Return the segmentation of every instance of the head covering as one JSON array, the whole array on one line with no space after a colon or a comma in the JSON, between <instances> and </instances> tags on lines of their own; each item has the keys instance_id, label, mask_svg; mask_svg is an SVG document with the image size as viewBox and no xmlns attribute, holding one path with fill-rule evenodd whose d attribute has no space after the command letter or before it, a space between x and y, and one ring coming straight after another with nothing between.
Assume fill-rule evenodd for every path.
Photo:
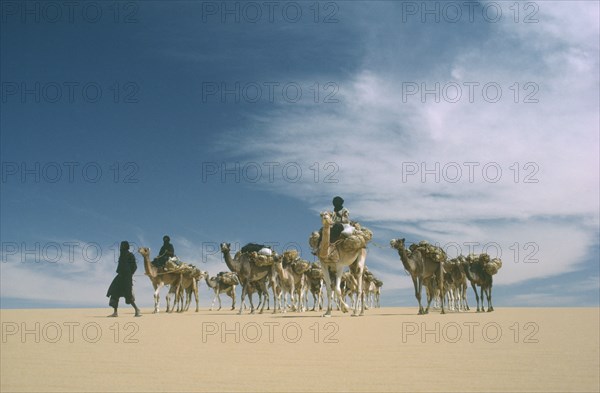
<instances>
[{"instance_id":1,"label":"head covering","mask_svg":"<svg viewBox=\"0 0 600 393\"><path fill-rule=\"evenodd\" d=\"M170 241L170 237L168 235L164 235L166 236L163 236L163 240L164 242L168 242Z\"/></svg>"},{"instance_id":2,"label":"head covering","mask_svg":"<svg viewBox=\"0 0 600 393\"><path fill-rule=\"evenodd\" d=\"M130 247L128 241L122 241L120 244L120 252L128 251Z\"/></svg>"},{"instance_id":3,"label":"head covering","mask_svg":"<svg viewBox=\"0 0 600 393\"><path fill-rule=\"evenodd\" d=\"M341 210L343 207L344 199L339 196L335 196L337 197L334 197L332 202L334 206L334 210L337 211Z\"/></svg>"}]
</instances>

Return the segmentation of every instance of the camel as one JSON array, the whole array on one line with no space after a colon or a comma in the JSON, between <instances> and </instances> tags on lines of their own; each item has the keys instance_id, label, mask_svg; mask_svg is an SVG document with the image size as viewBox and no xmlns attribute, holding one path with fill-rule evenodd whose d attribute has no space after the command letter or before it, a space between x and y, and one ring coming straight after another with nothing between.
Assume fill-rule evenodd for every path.
<instances>
[{"instance_id":1,"label":"camel","mask_svg":"<svg viewBox=\"0 0 600 393\"><path fill-rule=\"evenodd\" d=\"M397 250L403 265L406 270L411 276L415 291L415 296L419 305L419 315L428 313L432 297L428 299L427 309L423 309L421 302L421 293L424 280L429 278L437 274L441 277L443 276L443 264L427 257L423 256L421 252L417 250L409 254L405 248L405 238L400 239L392 239L389 244ZM438 286L440 295L444 293L443 284L443 280L438 280ZM441 313L445 314L444 306L442 301Z\"/></svg>"},{"instance_id":2,"label":"camel","mask_svg":"<svg viewBox=\"0 0 600 393\"><path fill-rule=\"evenodd\" d=\"M246 253L240 253L236 254L236 258L232 258L230 252L230 243L221 243L221 249L226 264L231 271L237 274L242 286L242 290L239 314L242 315L244 300L247 294L250 302L251 309L250 313L253 314L255 310L251 294L253 284L256 283L263 295L267 300L263 301L259 313L263 312L265 304L269 302L266 280L271 276L272 266L257 266L251 261Z\"/></svg>"},{"instance_id":3,"label":"camel","mask_svg":"<svg viewBox=\"0 0 600 393\"><path fill-rule=\"evenodd\" d=\"M170 286L169 295L174 294L175 296L175 303L177 306L177 312L188 311L191 301L192 294L194 294L196 305L196 312L199 312L199 293L198 288L200 280L208 276L207 272L202 271L194 266L192 266L192 271L188 272L180 273L180 277L178 281ZM185 299L183 297L185 291ZM172 309L167 311L172 311Z\"/></svg>"},{"instance_id":4,"label":"camel","mask_svg":"<svg viewBox=\"0 0 600 393\"><path fill-rule=\"evenodd\" d=\"M365 308L367 309L370 307L375 307L375 291L376 293L375 277L372 272L370 272L365 266L365 270L363 274L363 290L365 294L366 302Z\"/></svg>"},{"instance_id":5,"label":"camel","mask_svg":"<svg viewBox=\"0 0 600 393\"><path fill-rule=\"evenodd\" d=\"M475 293L477 304L477 312L485 312L484 303L484 292L488 301L488 312L494 311L492 303L492 294L491 296L493 281L493 276L487 273L484 268L483 264L471 259L463 261L464 272L467 278L470 282ZM476 286L480 286L480 295L478 295ZM479 301L481 297L481 308L480 310Z\"/></svg>"},{"instance_id":6,"label":"camel","mask_svg":"<svg viewBox=\"0 0 600 393\"><path fill-rule=\"evenodd\" d=\"M159 273L157 268L151 264L150 257L150 249L146 247L139 247L138 252L142 255L144 262L145 274L149 277L154 289L154 309L153 313L159 313L159 293L161 288L166 285L172 286L177 284L181 277L180 273L168 272ZM167 312L173 312L170 308L170 298L167 294Z\"/></svg>"},{"instance_id":7,"label":"camel","mask_svg":"<svg viewBox=\"0 0 600 393\"><path fill-rule=\"evenodd\" d=\"M210 278L209 279L208 274L205 278L208 287L213 289L215 295L211 304L209 311L212 311L214 306L215 301L218 299L219 307L217 311L221 310L222 306L220 295L222 293L224 293L232 299L232 305L231 310L235 310L235 289L237 284L239 284L239 280L234 272L235 285L229 285L221 280L219 276L215 276Z\"/></svg>"},{"instance_id":8,"label":"camel","mask_svg":"<svg viewBox=\"0 0 600 393\"><path fill-rule=\"evenodd\" d=\"M304 302L307 286L307 279L304 273L309 270L311 266L307 261L301 259L298 255L297 251L291 250L283 253L283 266L294 280L294 288L295 294L298 304L298 311L302 312L306 310L305 302Z\"/></svg>"},{"instance_id":9,"label":"camel","mask_svg":"<svg viewBox=\"0 0 600 393\"><path fill-rule=\"evenodd\" d=\"M349 272L342 273L341 283L342 297L344 300L349 296L352 303L352 308L356 307L356 302L358 298L358 283L355 277ZM364 281L364 276L363 279L363 291L365 286Z\"/></svg>"},{"instance_id":10,"label":"camel","mask_svg":"<svg viewBox=\"0 0 600 393\"><path fill-rule=\"evenodd\" d=\"M296 299L295 278L290 271L291 269L289 265L284 268L283 265L283 257L278 256L272 266L272 273L271 278L274 296L274 304L275 302L273 313L277 313L278 307L280 311L285 313L287 310L287 296L289 295L291 299L290 299L292 311L299 311L300 298ZM276 293L275 289L278 284L281 290L279 294Z\"/></svg>"},{"instance_id":11,"label":"camel","mask_svg":"<svg viewBox=\"0 0 600 393\"><path fill-rule=\"evenodd\" d=\"M467 288L467 280L466 275L464 269L464 257L460 257L452 260L450 264L447 265L447 269L452 278L451 280L453 284L454 298L455 308L459 311L468 311L469 308L466 296Z\"/></svg>"},{"instance_id":12,"label":"camel","mask_svg":"<svg viewBox=\"0 0 600 393\"><path fill-rule=\"evenodd\" d=\"M375 306L376 308L380 308L380 303L381 287L383 286L383 282L381 280L377 279L374 280L375 288L374 294L375 298Z\"/></svg>"},{"instance_id":13,"label":"camel","mask_svg":"<svg viewBox=\"0 0 600 393\"><path fill-rule=\"evenodd\" d=\"M332 310L332 295L334 294L340 305L342 312L348 312L349 307L343 299L340 286L342 275L346 266L350 267L350 271L358 283L358 292L362 298L360 303L361 309L359 315L358 308L359 302L356 302L352 316L364 315L364 295L362 291L362 277L365 266L366 254L366 248L361 248L352 251L348 251L339 246L339 241L330 245L330 229L333 224L333 220L330 212L324 212L320 214L323 227L322 232L322 236L317 255L320 261L324 271L324 278L328 301L326 313L322 316L330 318ZM332 287L332 280L329 273L335 274L335 283Z\"/></svg>"},{"instance_id":14,"label":"camel","mask_svg":"<svg viewBox=\"0 0 600 393\"><path fill-rule=\"evenodd\" d=\"M311 311L315 311L317 306L321 311L323 308L323 298L322 291L324 283L323 272L320 266L316 263L312 263L310 269L305 273L307 285L306 284L306 289L312 293L313 299L313 307ZM305 303L308 304L307 293L305 295Z\"/></svg>"}]
</instances>

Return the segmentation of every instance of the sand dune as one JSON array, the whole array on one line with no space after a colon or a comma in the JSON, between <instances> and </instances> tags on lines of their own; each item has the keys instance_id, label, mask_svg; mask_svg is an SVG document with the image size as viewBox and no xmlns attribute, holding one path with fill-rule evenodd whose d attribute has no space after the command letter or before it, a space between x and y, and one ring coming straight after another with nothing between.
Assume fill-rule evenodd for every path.
<instances>
[{"instance_id":1,"label":"sand dune","mask_svg":"<svg viewBox=\"0 0 600 393\"><path fill-rule=\"evenodd\" d=\"M205 310L180 314L151 314L147 308L142 318L134 318L131 308L122 308L120 318L107 318L108 309L1 310L2 336L0 367L2 392L47 391L147 391L426 391L599 391L599 308L499 308L493 313L459 313L415 315L416 308L384 308L367 311L367 316L355 318L336 312L332 318L322 318L315 312L237 316L231 311L210 312Z\"/></svg>"}]
</instances>

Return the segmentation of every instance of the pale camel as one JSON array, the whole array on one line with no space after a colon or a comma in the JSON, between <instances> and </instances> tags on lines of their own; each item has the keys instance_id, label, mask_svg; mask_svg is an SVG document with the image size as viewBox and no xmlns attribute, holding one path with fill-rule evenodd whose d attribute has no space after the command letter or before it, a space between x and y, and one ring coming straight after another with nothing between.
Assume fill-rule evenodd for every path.
<instances>
[{"instance_id":1,"label":"pale camel","mask_svg":"<svg viewBox=\"0 0 600 393\"><path fill-rule=\"evenodd\" d=\"M370 307L375 307L375 294L376 288L375 281L375 277L372 272L369 271L366 266L363 275L363 290L365 294L366 303L365 308L367 309Z\"/></svg>"},{"instance_id":2,"label":"pale camel","mask_svg":"<svg viewBox=\"0 0 600 393\"><path fill-rule=\"evenodd\" d=\"M308 262L300 258L295 250L283 252L283 266L294 279L294 290L298 305L298 311L301 312L305 311L307 307L304 301L307 287L307 279L305 276L305 272L309 270L311 266Z\"/></svg>"},{"instance_id":3,"label":"pale camel","mask_svg":"<svg viewBox=\"0 0 600 393\"><path fill-rule=\"evenodd\" d=\"M375 306L376 308L380 308L380 303L381 287L383 286L383 282L380 280L376 278L375 278L374 282L375 286L374 297L375 295Z\"/></svg>"},{"instance_id":4,"label":"pale camel","mask_svg":"<svg viewBox=\"0 0 600 393\"><path fill-rule=\"evenodd\" d=\"M146 247L139 247L138 252L142 255L144 262L145 274L149 277L154 289L154 313L159 313L159 293L161 288L166 285L176 285L180 278L180 273L164 272L159 273L157 268L150 263L150 249ZM170 298L167 294L167 312L172 312L170 305Z\"/></svg>"},{"instance_id":5,"label":"pale camel","mask_svg":"<svg viewBox=\"0 0 600 393\"><path fill-rule=\"evenodd\" d=\"M352 251L348 251L339 246L339 241L330 245L330 231L333 221L330 212L324 212L320 214L323 226L321 242L318 250L318 256L324 271L324 278L328 302L325 317L330 317L332 310L332 298L334 293L340 305L342 312L348 312L348 306L343 298L340 286L342 275L346 266L350 267L350 271L355 278L358 284L358 292L363 298L362 287L362 278L367 253L365 248L361 248ZM364 298L360 301L361 309L359 315L358 308L359 302L356 302L354 310L353 316L364 315ZM329 273L335 273L335 283L332 287L332 281Z\"/></svg>"},{"instance_id":6,"label":"pale camel","mask_svg":"<svg viewBox=\"0 0 600 393\"><path fill-rule=\"evenodd\" d=\"M174 294L175 296L175 303L177 306L177 312L188 311L191 301L192 294L193 294L196 302L196 312L199 312L199 291L198 289L200 280L209 276L206 272L202 271L191 264L191 271L186 271L180 274L180 279L175 283L170 286L169 295ZM183 298L185 293L185 299Z\"/></svg>"},{"instance_id":7,"label":"pale camel","mask_svg":"<svg viewBox=\"0 0 600 393\"><path fill-rule=\"evenodd\" d=\"M416 299L418 300L419 308L418 314L427 314L429 310L430 305L433 295L428 300L427 308L423 309L421 302L421 297L423 281L436 274L443 275L443 264L425 256L417 249L409 255L405 247L405 239L392 239L390 242L391 247L397 250L405 270L410 274L414 285ZM444 293L443 284L443 280L437 280L440 295ZM442 301L441 314L445 313L443 302Z\"/></svg>"},{"instance_id":8,"label":"pale camel","mask_svg":"<svg viewBox=\"0 0 600 393\"><path fill-rule=\"evenodd\" d=\"M295 279L290 270L290 266L283 268L283 257L277 256L272 267L271 279L273 288L276 288L277 284L281 289L281 293L277 296L274 290L274 308L273 313L276 313L278 309L285 314L287 310L288 303L287 299L289 295L292 312L298 310L295 287Z\"/></svg>"}]
</instances>

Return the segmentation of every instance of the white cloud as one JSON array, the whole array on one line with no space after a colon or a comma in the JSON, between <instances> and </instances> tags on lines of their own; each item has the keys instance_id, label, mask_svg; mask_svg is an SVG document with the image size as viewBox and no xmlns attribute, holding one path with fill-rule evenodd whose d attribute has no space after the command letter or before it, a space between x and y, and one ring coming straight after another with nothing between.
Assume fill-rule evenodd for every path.
<instances>
[{"instance_id":1,"label":"white cloud","mask_svg":"<svg viewBox=\"0 0 600 393\"><path fill-rule=\"evenodd\" d=\"M598 40L598 20L581 23L597 13L598 5L582 2L567 7L554 2L541 4L540 24L525 26L507 22L491 30L485 46L456 47L453 61L436 66L422 82L429 88L455 81L462 87L463 98L456 103L433 101L431 95L424 104L419 95L403 97L402 90L405 80L401 74L363 69L341 84L339 104L285 106L273 110L256 131L265 142L258 156L252 147L239 152L264 161L299 162L306 167L313 163L335 162L339 166L338 183L315 182L311 179L295 185L281 181L271 187L279 192L315 201L314 210L326 209L331 195L342 193L354 217L391 230L395 228L432 241L478 242L482 244L492 241L500 243L508 260L513 243L535 243L538 248L538 264L506 263L496 282L507 284L564 273L579 268L591 247L597 245L599 184L598 139ZM439 162L439 182L430 174L422 182L420 173L402 178L411 162L432 169ZM494 104L483 98L482 87L491 81L502 88L502 98ZM469 81L477 82L473 104L467 98ZM452 183L455 173L442 171L456 169L456 162L462 171L460 182ZM523 64L538 64L537 55L542 56L542 68L522 68ZM473 182L469 181L469 165L464 162L475 162ZM539 103L522 103L529 93ZM492 182L498 166L502 172L498 182ZM518 82L518 103L513 102ZM566 34L562 33L563 24L569 24ZM385 262L375 257L376 264ZM482 172L487 163L489 172ZM406 287L399 283L392 287Z\"/></svg>"}]
</instances>

